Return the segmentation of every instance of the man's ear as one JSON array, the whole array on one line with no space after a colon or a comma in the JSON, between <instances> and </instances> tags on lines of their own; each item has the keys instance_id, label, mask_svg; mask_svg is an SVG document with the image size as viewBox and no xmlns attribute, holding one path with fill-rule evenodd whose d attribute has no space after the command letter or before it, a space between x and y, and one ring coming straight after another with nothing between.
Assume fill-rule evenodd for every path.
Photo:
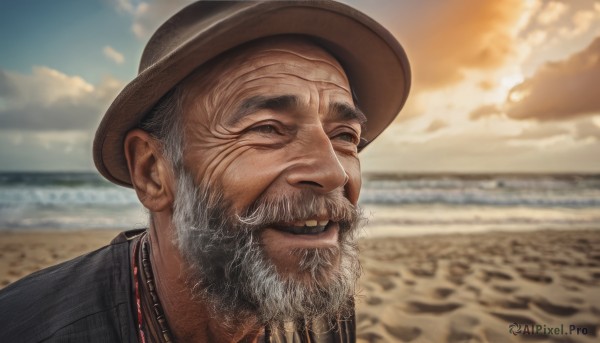
<instances>
[{"instance_id":1,"label":"man's ear","mask_svg":"<svg viewBox=\"0 0 600 343\"><path fill-rule=\"evenodd\" d=\"M124 149L132 184L141 203L152 212L160 212L172 208L174 200L174 192L175 179L170 165L163 155L161 151L160 143L149 134L141 129L135 129L128 132L125 138L124 145Z\"/></svg>"}]
</instances>

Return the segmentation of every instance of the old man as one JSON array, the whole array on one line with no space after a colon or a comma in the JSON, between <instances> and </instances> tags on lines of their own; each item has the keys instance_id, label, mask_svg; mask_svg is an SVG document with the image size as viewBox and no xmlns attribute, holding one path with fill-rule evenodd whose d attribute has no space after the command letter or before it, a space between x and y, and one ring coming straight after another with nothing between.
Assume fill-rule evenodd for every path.
<instances>
[{"instance_id":1,"label":"old man","mask_svg":"<svg viewBox=\"0 0 600 343\"><path fill-rule=\"evenodd\" d=\"M361 185L359 152L385 129L401 109L409 90L409 67L402 48L388 31L358 11L333 1L219 2L200 1L183 9L161 26L146 45L138 75L114 101L99 126L94 144L94 159L100 173L117 184L134 188L141 203L150 213L149 229L124 232L106 247L63 264L38 272L6 288L0 295L1 342L354 342L354 291L360 269L355 241L361 217L357 204Z\"/></svg>"}]
</instances>

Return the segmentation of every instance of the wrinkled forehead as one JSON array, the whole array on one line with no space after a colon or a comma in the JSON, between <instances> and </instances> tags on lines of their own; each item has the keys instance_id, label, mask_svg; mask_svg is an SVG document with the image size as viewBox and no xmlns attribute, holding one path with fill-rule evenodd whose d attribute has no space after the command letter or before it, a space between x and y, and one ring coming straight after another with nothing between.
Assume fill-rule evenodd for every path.
<instances>
[{"instance_id":1,"label":"wrinkled forehead","mask_svg":"<svg viewBox=\"0 0 600 343\"><path fill-rule=\"evenodd\" d=\"M181 85L186 88L187 100L194 99L198 96L216 89L231 89L242 83L262 78L276 85L278 81L274 75L288 75L312 82L325 84L351 94L349 82L342 66L331 54L314 42L307 38L296 36L281 36L267 38L249 43L226 53L216 58L196 71L183 81Z\"/></svg>"}]
</instances>

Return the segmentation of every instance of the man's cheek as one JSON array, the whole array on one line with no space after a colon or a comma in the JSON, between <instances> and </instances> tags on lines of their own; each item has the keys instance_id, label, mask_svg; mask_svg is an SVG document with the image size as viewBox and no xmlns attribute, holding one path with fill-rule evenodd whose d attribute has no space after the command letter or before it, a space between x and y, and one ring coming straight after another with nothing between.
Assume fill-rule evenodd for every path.
<instances>
[{"instance_id":1,"label":"man's cheek","mask_svg":"<svg viewBox=\"0 0 600 343\"><path fill-rule=\"evenodd\" d=\"M268 190L271 192L277 192L273 185L281 174L285 167L280 164L267 162L265 158L252 157L248 156L237 159L230 164L221 175L221 182L225 197L232 201L236 213L240 213L253 203L264 193Z\"/></svg>"},{"instance_id":2,"label":"man's cheek","mask_svg":"<svg viewBox=\"0 0 600 343\"><path fill-rule=\"evenodd\" d=\"M188 145L186 149L184 162L187 170L194 175L196 184L205 184L213 187L219 185L223 186L223 176L235 161L238 156L242 154L244 149L238 147L230 141L226 140L213 140L198 144Z\"/></svg>"}]
</instances>

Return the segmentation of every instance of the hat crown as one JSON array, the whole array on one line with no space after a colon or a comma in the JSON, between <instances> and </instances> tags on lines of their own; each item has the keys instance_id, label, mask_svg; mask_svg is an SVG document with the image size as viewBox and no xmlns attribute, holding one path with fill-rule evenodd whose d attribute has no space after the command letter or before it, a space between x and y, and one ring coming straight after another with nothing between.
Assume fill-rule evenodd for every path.
<instances>
[{"instance_id":1,"label":"hat crown","mask_svg":"<svg viewBox=\"0 0 600 343\"><path fill-rule=\"evenodd\" d=\"M361 133L367 144L378 136L394 119L404 104L410 88L410 68L404 51L393 35L377 22L350 6L330 0L288 0L282 1L199 1L189 5L174 15L158 28L147 44L141 58L138 76L123 89L107 110L96 132L94 143L94 161L99 172L111 181L128 187L132 186L124 149L124 142L127 132L136 126L165 94L199 67L227 51L246 43L266 37L289 34L306 36L313 39L339 61L346 73L356 96L358 105L368 118L368 129Z\"/></svg>"},{"instance_id":2,"label":"hat crown","mask_svg":"<svg viewBox=\"0 0 600 343\"><path fill-rule=\"evenodd\" d=\"M198 1L187 6L171 17L158 28L150 38L143 51L138 72L141 73L145 70L164 58L171 54L186 42L194 37L196 33L204 31L206 28L231 14L232 8L237 6L242 7L244 1Z\"/></svg>"}]
</instances>

